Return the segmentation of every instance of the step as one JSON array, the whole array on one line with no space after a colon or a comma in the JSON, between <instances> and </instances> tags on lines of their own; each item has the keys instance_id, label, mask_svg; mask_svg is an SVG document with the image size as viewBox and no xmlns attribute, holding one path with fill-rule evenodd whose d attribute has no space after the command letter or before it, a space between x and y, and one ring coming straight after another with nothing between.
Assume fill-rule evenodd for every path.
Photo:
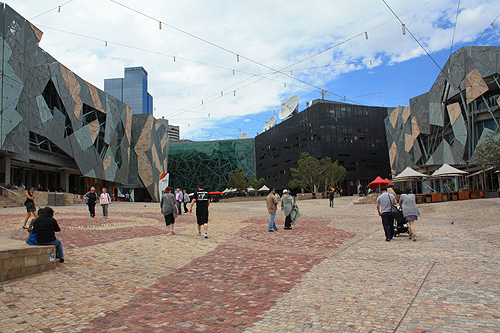
<instances>
[{"instance_id":1,"label":"step","mask_svg":"<svg viewBox=\"0 0 500 333\"><path fill-rule=\"evenodd\" d=\"M22 241L3 238L0 238L0 282L14 279L54 269L56 267L55 256L56 253L55 246L51 245L45 246L31 246Z\"/></svg>"}]
</instances>

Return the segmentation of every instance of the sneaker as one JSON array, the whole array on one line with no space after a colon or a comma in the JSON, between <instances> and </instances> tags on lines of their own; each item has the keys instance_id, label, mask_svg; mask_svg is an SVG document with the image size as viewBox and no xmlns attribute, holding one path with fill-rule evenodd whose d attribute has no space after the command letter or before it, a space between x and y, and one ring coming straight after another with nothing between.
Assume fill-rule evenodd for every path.
<instances>
[{"instance_id":1,"label":"sneaker","mask_svg":"<svg viewBox=\"0 0 500 333\"><path fill-rule=\"evenodd\" d=\"M201 236L201 231L200 233L198 230L197 235Z\"/></svg>"},{"instance_id":2,"label":"sneaker","mask_svg":"<svg viewBox=\"0 0 500 333\"><path fill-rule=\"evenodd\" d=\"M64 263L64 258L62 258L60 259L59 260L60 263Z\"/></svg>"},{"instance_id":3,"label":"sneaker","mask_svg":"<svg viewBox=\"0 0 500 333\"><path fill-rule=\"evenodd\" d=\"M208 238L208 234L206 232L204 235L204 238Z\"/></svg>"},{"instance_id":4,"label":"sneaker","mask_svg":"<svg viewBox=\"0 0 500 333\"><path fill-rule=\"evenodd\" d=\"M268 230L268 232L274 232L274 230L270 229L272 230Z\"/></svg>"}]
</instances>

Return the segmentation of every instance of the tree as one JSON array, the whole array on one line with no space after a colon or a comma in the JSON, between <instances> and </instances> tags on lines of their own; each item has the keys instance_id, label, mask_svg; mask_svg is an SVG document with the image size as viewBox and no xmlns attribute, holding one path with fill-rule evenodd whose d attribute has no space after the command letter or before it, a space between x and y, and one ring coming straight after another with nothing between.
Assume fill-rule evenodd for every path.
<instances>
[{"instance_id":1,"label":"tree","mask_svg":"<svg viewBox=\"0 0 500 333\"><path fill-rule=\"evenodd\" d=\"M489 135L487 139L484 142L477 146L475 151L476 155L476 163L484 170L492 166L496 170L500 170L500 131L498 130L493 134Z\"/></svg>"},{"instance_id":2,"label":"tree","mask_svg":"<svg viewBox=\"0 0 500 333\"><path fill-rule=\"evenodd\" d=\"M325 188L326 192L328 189L336 186L338 182L344 181L346 174L346 169L342 166L338 164L338 161L332 162L330 158L328 157L321 160L322 164L323 172L323 176Z\"/></svg>"},{"instance_id":3,"label":"tree","mask_svg":"<svg viewBox=\"0 0 500 333\"><path fill-rule=\"evenodd\" d=\"M290 168L291 174L293 178L289 185L290 187L295 188L299 187L303 189L309 190L311 192L315 192L320 182L320 176L322 172L321 164L319 160L311 156L306 152L301 154L300 158L297 163L298 167L296 168Z\"/></svg>"},{"instance_id":4,"label":"tree","mask_svg":"<svg viewBox=\"0 0 500 333\"><path fill-rule=\"evenodd\" d=\"M248 182L244 172L242 169L238 169L234 172L229 174L228 177L229 183L231 187L237 189L239 193L245 190L246 190L248 186Z\"/></svg>"},{"instance_id":5,"label":"tree","mask_svg":"<svg viewBox=\"0 0 500 333\"><path fill-rule=\"evenodd\" d=\"M302 153L300 158L297 163L299 167L290 169L293 178L289 183L290 188L299 188L308 190L311 192L317 192L317 190L320 186L324 186L325 191L329 188L334 187L336 184L344 179L346 175L346 169L338 164L338 161L332 162L330 157L323 158L322 161L311 156L307 153Z\"/></svg>"}]
</instances>

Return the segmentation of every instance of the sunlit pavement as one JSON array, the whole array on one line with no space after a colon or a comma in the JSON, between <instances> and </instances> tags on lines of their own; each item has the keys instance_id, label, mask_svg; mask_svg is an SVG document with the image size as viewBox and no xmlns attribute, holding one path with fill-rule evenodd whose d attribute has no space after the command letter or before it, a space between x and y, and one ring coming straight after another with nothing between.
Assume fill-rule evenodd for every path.
<instances>
[{"instance_id":1,"label":"sunlit pavement","mask_svg":"<svg viewBox=\"0 0 500 333\"><path fill-rule=\"evenodd\" d=\"M198 236L194 214L183 214L176 220L174 236L167 235L159 204L115 203L110 206L110 219L97 217L89 218L86 206L56 207L55 217L63 230L58 235L65 249L66 261L52 271L0 284L0 332L123 332L343 332L500 332L500 278L499 274L500 218L500 199L483 199L418 205L423 215L416 225L418 242L413 242L402 236L386 243L381 222L374 205L352 205L353 197L335 199L335 208L329 208L327 199L298 201L302 216L291 230L283 230L284 216L278 211L277 223L280 230L273 233L267 231L268 215L264 202L215 203L210 206L209 239ZM0 209L0 237L24 240L28 234L22 228L25 212L22 207Z\"/></svg>"}]
</instances>

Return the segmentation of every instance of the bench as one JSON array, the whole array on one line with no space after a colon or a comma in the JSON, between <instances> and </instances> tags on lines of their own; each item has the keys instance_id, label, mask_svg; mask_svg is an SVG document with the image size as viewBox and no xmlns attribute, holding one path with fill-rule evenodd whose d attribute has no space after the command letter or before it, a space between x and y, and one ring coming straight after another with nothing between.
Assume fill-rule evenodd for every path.
<instances>
[{"instance_id":1,"label":"bench","mask_svg":"<svg viewBox=\"0 0 500 333\"><path fill-rule=\"evenodd\" d=\"M51 245L45 246L31 246L22 241L3 238L0 241L0 282L14 279L54 269L56 267L55 256L56 255L55 246Z\"/></svg>"}]
</instances>

